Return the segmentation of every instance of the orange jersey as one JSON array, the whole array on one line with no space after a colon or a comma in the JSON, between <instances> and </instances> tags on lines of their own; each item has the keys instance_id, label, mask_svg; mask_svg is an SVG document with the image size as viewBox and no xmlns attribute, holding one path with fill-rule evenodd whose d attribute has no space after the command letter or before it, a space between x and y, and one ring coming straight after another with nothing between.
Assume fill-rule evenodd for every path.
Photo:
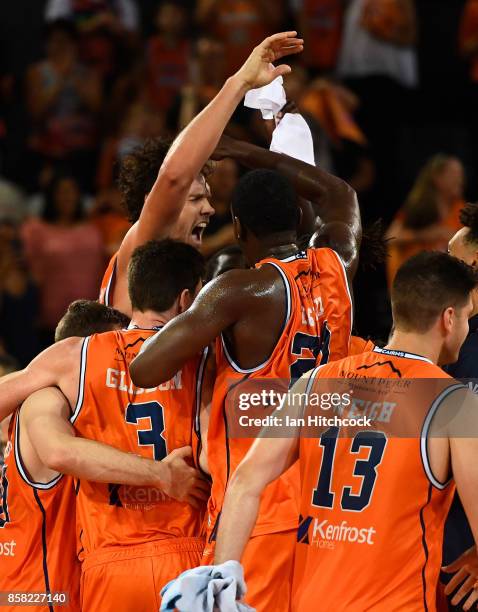
<instances>
[{"instance_id":1,"label":"orange jersey","mask_svg":"<svg viewBox=\"0 0 478 612\"><path fill-rule=\"evenodd\" d=\"M350 341L348 356L357 355L366 352L372 351L374 349L375 345L371 340L367 340L363 338L356 336L351 336Z\"/></svg>"},{"instance_id":2,"label":"orange jersey","mask_svg":"<svg viewBox=\"0 0 478 612\"><path fill-rule=\"evenodd\" d=\"M154 334L154 330L130 329L92 335L84 340L82 352L81 375L79 399L72 418L76 430L83 436L150 459L162 460L174 449L192 444L193 425L196 397L196 382L204 356L191 360L169 381L153 389L143 389L134 386L129 375L129 364L139 352L144 341ZM204 513L187 504L171 499L155 487L131 486L81 481L77 501L77 511L85 555L107 547L140 545L169 538L194 537L199 535Z\"/></svg>"},{"instance_id":3,"label":"orange jersey","mask_svg":"<svg viewBox=\"0 0 478 612\"><path fill-rule=\"evenodd\" d=\"M9 440L5 454L5 464L2 469L0 483L0 591L16 592L22 591L48 593L61 592L68 594L69 605L58 607L53 600L51 605L34 606L34 610L66 610L79 611L80 565L76 556L75 499L74 481L71 477L59 475L47 484L32 482L23 465L19 447L19 410L12 417ZM1 609L11 611L19 609L12 605Z\"/></svg>"},{"instance_id":4,"label":"orange jersey","mask_svg":"<svg viewBox=\"0 0 478 612\"><path fill-rule=\"evenodd\" d=\"M249 438L233 438L226 436L229 430L227 400L228 392L241 381L255 381L260 387L262 379L281 379L288 382L299 377L320 363L344 357L348 352L352 320L352 305L345 272L342 262L336 252L327 248L306 250L283 260L272 258L262 260L257 266L274 266L282 277L287 300L286 316L282 333L269 359L258 367L244 370L235 363L226 346L223 337L216 339L216 377L208 431L208 461L213 483L209 507L209 527L217 526L217 517L222 505L228 479L247 452L253 441ZM269 485L263 495L258 519L253 535L259 535L292 529L297 526L298 471L297 464L279 479ZM215 538L215 527L211 537Z\"/></svg>"},{"instance_id":5,"label":"orange jersey","mask_svg":"<svg viewBox=\"0 0 478 612\"><path fill-rule=\"evenodd\" d=\"M117 260L118 253L115 253L111 258L102 279L98 301L103 304L107 306L112 306L111 294L112 292L116 274Z\"/></svg>"},{"instance_id":6,"label":"orange jersey","mask_svg":"<svg viewBox=\"0 0 478 612\"><path fill-rule=\"evenodd\" d=\"M454 493L455 485L437 482L431 471L427 453L428 425L442 397L458 387L439 367L421 356L376 348L372 351L347 358L319 368L308 389L333 382L335 390L356 378L369 379L354 387L354 403L345 416L358 417L356 406L368 406L359 395L367 383L372 390L373 428L349 431L333 426L316 438L300 436L301 501L299 526L296 550L292 611L314 612L319 601L322 609L424 612L436 611L435 597L442 556L443 527ZM413 423L413 435L391 435L390 428L394 424ZM385 380L396 379L388 384L391 390L383 391ZM403 399L404 388L410 391ZM421 382L421 393L415 392ZM416 379L436 379L429 382Z\"/></svg>"}]
</instances>

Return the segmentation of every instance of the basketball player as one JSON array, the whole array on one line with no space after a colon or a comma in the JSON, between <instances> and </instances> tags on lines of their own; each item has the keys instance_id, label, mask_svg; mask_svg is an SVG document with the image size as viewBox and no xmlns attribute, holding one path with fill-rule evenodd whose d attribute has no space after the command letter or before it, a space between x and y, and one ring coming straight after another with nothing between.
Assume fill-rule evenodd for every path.
<instances>
[{"instance_id":1,"label":"basketball player","mask_svg":"<svg viewBox=\"0 0 478 612\"><path fill-rule=\"evenodd\" d=\"M168 240L160 242L152 241L138 248L132 256L129 268L129 291L134 308L131 329L94 335L85 339L71 338L58 343L40 354L26 369L0 381L0 410L17 404L36 389L56 385L63 392L73 413L70 419L79 435L161 462L178 448L191 445L196 386L203 356L198 352L171 380L157 388L145 389L133 387L128 372L128 365L140 349L144 341L169 320L189 306L200 287L204 268L203 258L192 246ZM197 564L202 554L204 539L200 537L203 513L198 507L209 495L209 484L196 478L186 497L182 489L182 478L172 482L174 500L157 487L119 486L112 480L102 485L82 478L77 498L77 512L84 558L82 565L82 608L88 610L149 610L158 608L160 588L179 572Z\"/></svg>"},{"instance_id":2,"label":"basketball player","mask_svg":"<svg viewBox=\"0 0 478 612\"><path fill-rule=\"evenodd\" d=\"M440 569L443 528L455 487L449 480L451 471L477 540L478 536L478 507L476 503L478 438L457 431L454 418L460 409L460 421L476 432L476 398L451 380L442 382L442 403L435 397L407 395L399 405L401 422L416 421L416 435L412 437L387 437L381 430L385 423L375 423L371 430L359 432L353 439L339 436L339 427L332 427L319 438L293 437L277 439L258 438L234 474L227 491L216 550L215 563L241 559L258 514L260 497L265 487L279 476L298 458L301 470L301 522L296 550L292 611L311 612L319 606L325 610L380 610L436 611L436 588ZM391 296L395 329L388 346L319 367L299 381L293 390L298 393L307 392L328 379L409 379L430 379L430 389L441 379L449 378L437 365L455 360L468 330L468 318L472 309L471 292L477 287L478 277L470 267L445 253L418 254L403 265L396 275ZM440 434L435 436L436 422L442 416Z\"/></svg>"},{"instance_id":3,"label":"basketball player","mask_svg":"<svg viewBox=\"0 0 478 612\"><path fill-rule=\"evenodd\" d=\"M219 93L212 101L180 134L169 149L163 144L154 145L151 157L147 148L126 162L120 183L128 208L135 211L131 217L134 224L125 237L117 254L112 259L103 279L100 296L100 300L130 316L131 310L127 289L127 267L133 249L149 240L170 237L184 241L196 247L201 247L202 234L214 210L208 201L209 189L206 183L206 162L214 150L233 112L248 90L268 84L278 76L290 72L290 67L283 65L275 67L270 64L286 55L302 52L303 40L296 38L296 32L286 32L269 37L256 47L239 71L229 78Z\"/></svg>"},{"instance_id":4,"label":"basketball player","mask_svg":"<svg viewBox=\"0 0 478 612\"><path fill-rule=\"evenodd\" d=\"M75 521L76 507L75 483L72 476L100 482L161 487L168 495L188 499L189 492L194 492L198 475L185 460L191 456L191 448L177 449L161 462L143 458L91 440L77 437L69 421L71 414L70 406L59 389L51 387L33 393L14 414L11 422L4 466L0 480L0 578L1 589L10 593L11 602L5 608L10 611L18 610L21 599L15 600L13 593L42 593L43 606L40 597L27 603L36 610L67 610L76 611L80 609L80 564L77 557L77 541ZM57 329L57 336L70 337L117 329L124 327L126 316L96 302L79 300L71 304ZM199 503L192 496L189 501Z\"/></svg>"},{"instance_id":5,"label":"basketball player","mask_svg":"<svg viewBox=\"0 0 478 612\"><path fill-rule=\"evenodd\" d=\"M130 320L127 316L115 309L107 306L96 301L80 299L75 301L70 304L65 314L59 322L55 331L55 342L71 337L76 336L83 337L95 333L123 329L128 327Z\"/></svg>"},{"instance_id":6,"label":"basketball player","mask_svg":"<svg viewBox=\"0 0 478 612\"><path fill-rule=\"evenodd\" d=\"M334 176L334 197L329 197L318 177L318 169L302 162L288 159L295 172L294 182L307 185L311 196L321 194L321 231L312 238L312 248L302 252L297 245L297 230L300 216L293 187L284 175L272 170L253 170L241 179L233 196L232 207L236 235L248 264L257 266L252 270L230 270L206 285L188 313L179 317L157 335L130 367L131 377L136 384L150 386L168 378L199 350L215 340L217 374L211 408L208 435L208 461L212 484L208 523L208 542L203 562L211 562L225 488L229 478L251 444L250 440L228 438L225 405L230 383L245 379L296 379L318 363L347 356L351 329L352 307L346 278L355 272L360 241L360 218L355 192ZM249 582L249 602L258 610L288 610L290 598L290 576L297 523L298 472L292 470L265 492L257 526L249 544L245 559L246 576ZM314 247L329 243L336 249Z\"/></svg>"}]
</instances>

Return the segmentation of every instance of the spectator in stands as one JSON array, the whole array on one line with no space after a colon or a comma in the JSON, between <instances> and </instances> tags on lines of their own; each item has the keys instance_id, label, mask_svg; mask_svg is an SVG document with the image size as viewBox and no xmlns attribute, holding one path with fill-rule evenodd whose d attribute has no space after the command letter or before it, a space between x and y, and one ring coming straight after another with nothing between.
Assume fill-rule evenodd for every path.
<instances>
[{"instance_id":1,"label":"spectator in stands","mask_svg":"<svg viewBox=\"0 0 478 612\"><path fill-rule=\"evenodd\" d=\"M169 108L177 95L188 80L191 49L190 41L187 37L187 13L184 7L176 0L168 0L160 3L157 12L155 22L157 33L147 41L146 50L147 75L150 91L151 101L156 109L164 112Z\"/></svg>"},{"instance_id":2,"label":"spectator in stands","mask_svg":"<svg viewBox=\"0 0 478 612\"><path fill-rule=\"evenodd\" d=\"M401 150L402 140L407 128L413 100L413 91L418 87L418 72L416 46L417 29L414 0L350 0L345 12L342 44L338 64L338 74L357 95L360 101L356 117L370 145L370 151L377 166L378 188L376 209L370 212L372 217L382 216L381 203L386 199L394 209L399 206L402 159L408 153Z\"/></svg>"},{"instance_id":3,"label":"spectator in stands","mask_svg":"<svg viewBox=\"0 0 478 612\"><path fill-rule=\"evenodd\" d=\"M296 13L297 27L300 34L307 43L300 61L313 73L331 72L335 69L340 48L342 30L343 10L344 2L340 0L294 0L294 8Z\"/></svg>"},{"instance_id":4,"label":"spectator in stands","mask_svg":"<svg viewBox=\"0 0 478 612\"><path fill-rule=\"evenodd\" d=\"M80 62L78 56L77 32L73 24L63 20L51 23L48 27L46 42L46 55L45 59L31 66L28 72L26 82L27 103L32 123L31 149L41 156L52 160L69 159L81 179L87 181L91 176L95 159L93 155L97 141L97 114L103 101L100 82L95 73Z\"/></svg>"},{"instance_id":5,"label":"spectator in stands","mask_svg":"<svg viewBox=\"0 0 478 612\"><path fill-rule=\"evenodd\" d=\"M132 224L127 220L119 191L114 187L110 187L99 192L95 199L92 210L90 212L90 218L92 222L98 229L102 237L106 258L108 261L119 248L124 237Z\"/></svg>"},{"instance_id":6,"label":"spectator in stands","mask_svg":"<svg viewBox=\"0 0 478 612\"><path fill-rule=\"evenodd\" d=\"M54 21L60 19L67 19L72 20L85 31L91 31L104 28L116 33L124 33L137 31L139 26L139 17L136 3L132 0L48 0L45 12L46 21Z\"/></svg>"},{"instance_id":7,"label":"spectator in stands","mask_svg":"<svg viewBox=\"0 0 478 612\"><path fill-rule=\"evenodd\" d=\"M403 208L398 213L387 233L390 239L387 272L389 286L392 282L396 272L402 263L413 255L423 250L447 250L448 242L453 234L461 227L459 213L464 204L463 198L465 178L463 164L456 158L440 154L431 158L421 170Z\"/></svg>"},{"instance_id":8,"label":"spectator in stands","mask_svg":"<svg viewBox=\"0 0 478 612\"><path fill-rule=\"evenodd\" d=\"M1 377L16 371L19 369L19 365L14 358L7 354L0 351L0 377ZM9 417L0 422L0 468L2 467L4 460L4 450L8 441L8 426L11 418Z\"/></svg>"},{"instance_id":9,"label":"spectator in stands","mask_svg":"<svg viewBox=\"0 0 478 612\"><path fill-rule=\"evenodd\" d=\"M39 352L40 348L35 326L38 314L38 293L32 278L29 274L21 244L17 222L13 218L4 217L0 222L0 354L9 353L23 368Z\"/></svg>"},{"instance_id":10,"label":"spectator in stands","mask_svg":"<svg viewBox=\"0 0 478 612\"><path fill-rule=\"evenodd\" d=\"M197 7L197 20L203 30L222 41L225 46L227 74L233 74L246 59L251 49L267 36L275 31L282 21L284 12L284 0L276 0L272 3L268 0L198 0Z\"/></svg>"},{"instance_id":11,"label":"spectator in stands","mask_svg":"<svg viewBox=\"0 0 478 612\"><path fill-rule=\"evenodd\" d=\"M32 218L23 223L22 234L28 264L40 290L40 321L42 342L45 346L52 342L55 326L69 304L79 298L96 299L105 259L105 254L99 230L91 222L85 221L80 190L77 182L72 176L60 175L54 178L46 195L46 204L43 214L43 219Z\"/></svg>"}]
</instances>

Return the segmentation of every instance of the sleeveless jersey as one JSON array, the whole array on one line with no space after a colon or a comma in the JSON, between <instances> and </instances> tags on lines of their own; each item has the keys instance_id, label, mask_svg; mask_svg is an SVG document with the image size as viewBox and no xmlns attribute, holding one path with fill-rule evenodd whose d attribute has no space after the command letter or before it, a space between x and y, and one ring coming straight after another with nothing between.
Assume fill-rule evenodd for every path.
<instances>
[{"instance_id":1,"label":"sleeveless jersey","mask_svg":"<svg viewBox=\"0 0 478 612\"><path fill-rule=\"evenodd\" d=\"M174 449L192 444L193 425L196 397L196 383L204 355L191 360L169 381L151 389L144 389L134 386L129 375L129 364L139 352L144 342L154 334L154 330L131 329L92 335L83 342L79 398L72 419L76 430L83 436L150 459L162 460ZM137 545L173 537L194 537L199 536L204 513L185 503L171 499L156 487L132 486L96 483L82 480L77 497L77 508L82 544L86 555L101 548L114 546Z\"/></svg>"},{"instance_id":2,"label":"sleeveless jersey","mask_svg":"<svg viewBox=\"0 0 478 612\"><path fill-rule=\"evenodd\" d=\"M319 601L321 609L343 611L351 610L429 612L436 611L436 590L442 557L443 529L455 488L453 484L441 483L433 476L428 459L426 442L431 419L442 398L461 386L423 356L376 348L371 352L355 355L317 369L309 383L309 389L332 383L336 389L354 379L362 379L353 390L355 402L365 386L370 385L373 401L368 404L361 399L357 405L370 407L373 423L368 427L346 431L344 426L331 427L315 437L300 437L301 501L293 586L293 611L314 612ZM405 422L408 434L396 435ZM340 416L352 418L354 407ZM390 385L390 390L383 392L384 385Z\"/></svg>"},{"instance_id":3,"label":"sleeveless jersey","mask_svg":"<svg viewBox=\"0 0 478 612\"><path fill-rule=\"evenodd\" d=\"M117 260L118 253L115 253L111 258L109 262L101 283L100 292L98 300L101 303L107 306L112 306L111 294L112 292L116 274Z\"/></svg>"},{"instance_id":4,"label":"sleeveless jersey","mask_svg":"<svg viewBox=\"0 0 478 612\"><path fill-rule=\"evenodd\" d=\"M19 591L50 593L67 593L69 605L58 607L54 601L33 606L34 610L54 612L64 610L79 611L80 566L76 553L75 508L75 494L73 478L60 475L45 484L32 481L23 465L19 445L20 427L18 410L12 417L0 482L0 591L14 592ZM7 606L0 609L8 611L18 610L17 606Z\"/></svg>"},{"instance_id":5,"label":"sleeveless jersey","mask_svg":"<svg viewBox=\"0 0 478 612\"><path fill-rule=\"evenodd\" d=\"M305 250L283 260L272 258L262 260L257 266L274 266L281 275L287 299L286 315L282 333L269 359L258 367L250 369L242 369L234 362L223 337L216 339L216 378L208 431L208 461L213 483L208 509L209 517L210 540L215 539L218 515L221 509L228 479L247 452L253 441L249 438L231 438L227 433L230 428L226 406L229 391L242 381L252 382L257 379L259 387L262 379L298 379L304 373L314 368L317 364L344 357L348 352L352 321L352 304L343 263L335 251L327 248ZM263 495L254 535L277 532L297 528L299 486L297 463L279 479L269 485Z\"/></svg>"}]
</instances>

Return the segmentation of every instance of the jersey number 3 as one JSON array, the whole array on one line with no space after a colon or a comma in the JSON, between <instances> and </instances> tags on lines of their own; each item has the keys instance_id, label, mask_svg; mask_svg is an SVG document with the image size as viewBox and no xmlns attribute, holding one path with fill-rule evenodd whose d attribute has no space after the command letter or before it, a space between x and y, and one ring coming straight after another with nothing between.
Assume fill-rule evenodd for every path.
<instances>
[{"instance_id":1,"label":"jersey number 3","mask_svg":"<svg viewBox=\"0 0 478 612\"><path fill-rule=\"evenodd\" d=\"M149 428L145 429L141 429L137 431L138 443L139 446L151 446L154 451L154 460L163 460L167 455L167 448L166 441L164 437L164 414L163 407L156 401L150 401L152 402L128 404L125 415L126 422L130 424L136 425L143 419L149 419Z\"/></svg>"},{"instance_id":2,"label":"jersey number 3","mask_svg":"<svg viewBox=\"0 0 478 612\"><path fill-rule=\"evenodd\" d=\"M362 431L356 434L351 443L350 452L354 454L359 453L362 447L368 447L370 451L367 459L360 459L355 462L353 476L362 477L361 490L356 494L352 494L352 487L348 486L343 488L341 503L342 510L359 512L365 509L370 503L377 475L377 467L382 461L387 440L385 434L381 432ZM323 448L322 455L322 460L317 487L313 492L312 505L327 508L332 508L334 504L335 493L331 491L331 485L333 466L339 431L339 427L332 427L321 435L319 444Z\"/></svg>"}]
</instances>

